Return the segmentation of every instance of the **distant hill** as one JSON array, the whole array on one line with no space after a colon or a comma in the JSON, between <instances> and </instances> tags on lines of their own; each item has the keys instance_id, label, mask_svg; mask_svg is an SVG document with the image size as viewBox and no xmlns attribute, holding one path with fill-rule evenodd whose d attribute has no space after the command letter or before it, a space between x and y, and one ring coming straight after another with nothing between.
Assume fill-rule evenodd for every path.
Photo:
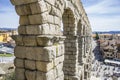
<instances>
[{"instance_id":1,"label":"distant hill","mask_svg":"<svg viewBox=\"0 0 120 80\"><path fill-rule=\"evenodd\" d=\"M17 30L17 28L0 28L0 31L6 31Z\"/></svg>"},{"instance_id":2,"label":"distant hill","mask_svg":"<svg viewBox=\"0 0 120 80\"><path fill-rule=\"evenodd\" d=\"M103 31L105 32L99 31L94 31L93 34L97 32L99 34L120 34L120 31L105 31L107 32Z\"/></svg>"}]
</instances>

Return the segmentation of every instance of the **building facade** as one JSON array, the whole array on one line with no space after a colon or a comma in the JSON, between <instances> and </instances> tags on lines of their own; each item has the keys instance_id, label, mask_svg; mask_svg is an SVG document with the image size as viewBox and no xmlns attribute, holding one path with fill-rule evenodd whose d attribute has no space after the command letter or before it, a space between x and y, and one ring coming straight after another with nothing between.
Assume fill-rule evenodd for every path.
<instances>
[{"instance_id":1,"label":"building facade","mask_svg":"<svg viewBox=\"0 0 120 80\"><path fill-rule=\"evenodd\" d=\"M3 33L0 33L0 42L7 42L8 37L10 37L9 34L10 33L5 33L7 32Z\"/></svg>"},{"instance_id":2,"label":"building facade","mask_svg":"<svg viewBox=\"0 0 120 80\"><path fill-rule=\"evenodd\" d=\"M113 39L115 40L101 40L100 47L101 50L104 58L107 59L105 58L114 59L120 59L120 41L116 39L117 40Z\"/></svg>"}]
</instances>

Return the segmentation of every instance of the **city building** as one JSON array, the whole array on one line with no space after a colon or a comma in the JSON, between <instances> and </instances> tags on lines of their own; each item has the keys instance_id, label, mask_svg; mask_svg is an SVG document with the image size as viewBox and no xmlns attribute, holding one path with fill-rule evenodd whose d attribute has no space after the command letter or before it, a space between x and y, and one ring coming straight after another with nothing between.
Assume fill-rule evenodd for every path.
<instances>
[{"instance_id":1,"label":"city building","mask_svg":"<svg viewBox=\"0 0 120 80\"><path fill-rule=\"evenodd\" d=\"M8 36L9 38L9 33L5 33L7 32L3 33L0 33L0 42L7 42Z\"/></svg>"},{"instance_id":2,"label":"city building","mask_svg":"<svg viewBox=\"0 0 120 80\"><path fill-rule=\"evenodd\" d=\"M14 35L15 35L17 34L17 30L12 30L10 31L0 31L0 42L6 43L11 41L12 40L11 36Z\"/></svg>"},{"instance_id":3,"label":"city building","mask_svg":"<svg viewBox=\"0 0 120 80\"><path fill-rule=\"evenodd\" d=\"M99 35L99 39L102 40L110 40L115 39L116 40L120 40L120 34L98 34ZM92 36L95 40L96 34L92 34Z\"/></svg>"},{"instance_id":4,"label":"city building","mask_svg":"<svg viewBox=\"0 0 120 80\"><path fill-rule=\"evenodd\" d=\"M119 40L114 40L116 39L112 40L104 40L100 41L100 48L102 52L104 58L107 59L105 58L114 59L120 59L120 45Z\"/></svg>"}]
</instances>

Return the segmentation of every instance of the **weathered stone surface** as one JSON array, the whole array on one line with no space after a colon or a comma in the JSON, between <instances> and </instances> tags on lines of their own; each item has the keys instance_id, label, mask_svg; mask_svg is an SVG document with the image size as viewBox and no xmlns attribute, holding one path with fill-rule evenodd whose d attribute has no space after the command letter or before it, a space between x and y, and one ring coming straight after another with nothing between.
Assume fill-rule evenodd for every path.
<instances>
[{"instance_id":1,"label":"weathered stone surface","mask_svg":"<svg viewBox=\"0 0 120 80\"><path fill-rule=\"evenodd\" d=\"M12 37L15 41L17 46L18 45L24 45L23 41L23 37L20 35L13 35Z\"/></svg>"},{"instance_id":2,"label":"weathered stone surface","mask_svg":"<svg viewBox=\"0 0 120 80\"><path fill-rule=\"evenodd\" d=\"M44 0L41 0L38 2L30 4L30 9L31 7L32 14L36 14L46 12L48 10L46 4Z\"/></svg>"},{"instance_id":3,"label":"weathered stone surface","mask_svg":"<svg viewBox=\"0 0 120 80\"><path fill-rule=\"evenodd\" d=\"M51 4L47 3L46 4L48 11L48 13L50 13L52 6Z\"/></svg>"},{"instance_id":4,"label":"weathered stone surface","mask_svg":"<svg viewBox=\"0 0 120 80\"><path fill-rule=\"evenodd\" d=\"M52 34L52 31L54 30L50 30L50 25L48 24L42 24L41 27L43 29L40 30L41 34L45 34L48 35Z\"/></svg>"},{"instance_id":5,"label":"weathered stone surface","mask_svg":"<svg viewBox=\"0 0 120 80\"><path fill-rule=\"evenodd\" d=\"M44 36L38 36L37 38L37 42L39 46L48 46L53 45L53 44L52 40L53 36L46 36L42 35Z\"/></svg>"},{"instance_id":6,"label":"weathered stone surface","mask_svg":"<svg viewBox=\"0 0 120 80\"><path fill-rule=\"evenodd\" d=\"M14 49L15 54L14 52L15 57L24 59L25 57L26 59L26 48L22 47L20 47L16 46Z\"/></svg>"},{"instance_id":7,"label":"weathered stone surface","mask_svg":"<svg viewBox=\"0 0 120 80\"><path fill-rule=\"evenodd\" d=\"M54 49L57 49L53 47L55 46L51 47L42 47L44 48L40 47L28 47L16 46L15 49L15 56L19 58L26 58L31 60L35 60L46 61L50 61L54 58L55 58L56 55L54 54L56 50Z\"/></svg>"},{"instance_id":8,"label":"weathered stone surface","mask_svg":"<svg viewBox=\"0 0 120 80\"><path fill-rule=\"evenodd\" d=\"M25 25L23 26L28 25L30 24L29 19L29 17L27 16L20 16L19 24L21 25Z\"/></svg>"},{"instance_id":9,"label":"weathered stone surface","mask_svg":"<svg viewBox=\"0 0 120 80\"><path fill-rule=\"evenodd\" d=\"M24 68L24 60L19 58L15 58L14 63L15 66L19 68Z\"/></svg>"},{"instance_id":10,"label":"weathered stone surface","mask_svg":"<svg viewBox=\"0 0 120 80\"><path fill-rule=\"evenodd\" d=\"M54 70L50 70L50 71L46 73L46 75L45 80L55 80L55 75L54 77L55 73L54 75Z\"/></svg>"},{"instance_id":11,"label":"weathered stone surface","mask_svg":"<svg viewBox=\"0 0 120 80\"><path fill-rule=\"evenodd\" d=\"M25 46L37 46L36 36L35 38L35 36L24 36L23 38L23 42Z\"/></svg>"},{"instance_id":12,"label":"weathered stone surface","mask_svg":"<svg viewBox=\"0 0 120 80\"><path fill-rule=\"evenodd\" d=\"M50 29L50 33L53 35L62 35L60 34L61 30L60 32L60 26L51 24L48 25L50 26L48 32ZM53 23L54 23L54 22L53 21Z\"/></svg>"},{"instance_id":13,"label":"weathered stone surface","mask_svg":"<svg viewBox=\"0 0 120 80\"><path fill-rule=\"evenodd\" d=\"M26 27L24 26L19 26L18 29L18 33L21 34L26 34Z\"/></svg>"},{"instance_id":14,"label":"weathered stone surface","mask_svg":"<svg viewBox=\"0 0 120 80\"><path fill-rule=\"evenodd\" d=\"M32 71L26 70L25 73L27 80L36 80L36 71Z\"/></svg>"},{"instance_id":15,"label":"weathered stone surface","mask_svg":"<svg viewBox=\"0 0 120 80\"><path fill-rule=\"evenodd\" d=\"M58 80L64 80L64 74L62 75L55 79Z\"/></svg>"},{"instance_id":16,"label":"weathered stone surface","mask_svg":"<svg viewBox=\"0 0 120 80\"><path fill-rule=\"evenodd\" d=\"M26 4L36 2L39 0L10 0L13 5L19 5Z\"/></svg>"},{"instance_id":17,"label":"weathered stone surface","mask_svg":"<svg viewBox=\"0 0 120 80\"><path fill-rule=\"evenodd\" d=\"M30 25L26 26L26 33L32 35L37 35L42 34L43 35L47 34L51 34L53 33L49 31L49 27L51 27L47 24L43 24L41 25ZM51 29L51 31L52 31L52 30Z\"/></svg>"},{"instance_id":18,"label":"weathered stone surface","mask_svg":"<svg viewBox=\"0 0 120 80\"><path fill-rule=\"evenodd\" d=\"M57 77L59 77L63 75L64 74L63 71L63 63L61 63L57 65L56 69L56 73Z\"/></svg>"},{"instance_id":19,"label":"weathered stone surface","mask_svg":"<svg viewBox=\"0 0 120 80\"><path fill-rule=\"evenodd\" d=\"M61 26L61 19L60 18L55 16L54 19L54 24Z\"/></svg>"},{"instance_id":20,"label":"weathered stone surface","mask_svg":"<svg viewBox=\"0 0 120 80\"><path fill-rule=\"evenodd\" d=\"M60 19L62 16L62 14L60 10L54 7L52 7L50 13L48 14L59 17Z\"/></svg>"},{"instance_id":21,"label":"weathered stone surface","mask_svg":"<svg viewBox=\"0 0 120 80\"><path fill-rule=\"evenodd\" d=\"M37 80L45 80L45 76L46 78L45 73L38 71L37 70L36 79Z\"/></svg>"},{"instance_id":22,"label":"weathered stone surface","mask_svg":"<svg viewBox=\"0 0 120 80\"><path fill-rule=\"evenodd\" d=\"M54 75L55 75L53 70L50 70L50 71L46 73L38 71L37 70L37 75L36 80L56 80Z\"/></svg>"},{"instance_id":23,"label":"weathered stone surface","mask_svg":"<svg viewBox=\"0 0 120 80\"><path fill-rule=\"evenodd\" d=\"M37 44L38 46L51 46L54 45L56 47L56 50L57 50L56 53L57 56L61 56L63 54L63 51L62 50L64 48L64 45L61 45L60 43L57 43L61 41L62 42L61 40L64 40L64 38L62 39L62 37L61 36L46 36L46 35L40 35L40 36L37 36ZM61 40L58 39L61 39Z\"/></svg>"},{"instance_id":24,"label":"weathered stone surface","mask_svg":"<svg viewBox=\"0 0 120 80\"><path fill-rule=\"evenodd\" d=\"M56 66L64 61L64 56L59 56L61 57L57 57L54 62L55 67Z\"/></svg>"},{"instance_id":25,"label":"weathered stone surface","mask_svg":"<svg viewBox=\"0 0 120 80\"><path fill-rule=\"evenodd\" d=\"M22 5L14 7L16 8L16 11L18 15L30 15L31 13L30 5L23 5L21 6Z\"/></svg>"},{"instance_id":26,"label":"weathered stone surface","mask_svg":"<svg viewBox=\"0 0 120 80\"><path fill-rule=\"evenodd\" d=\"M37 25L42 24L48 23L46 22L48 21L47 18L48 14L47 13L43 13L41 14L29 15L29 18L30 24L34 25L32 24L39 24Z\"/></svg>"},{"instance_id":27,"label":"weathered stone surface","mask_svg":"<svg viewBox=\"0 0 120 80\"><path fill-rule=\"evenodd\" d=\"M56 46L56 56L58 57L63 55L64 53L64 45L63 44L54 45Z\"/></svg>"},{"instance_id":28,"label":"weathered stone surface","mask_svg":"<svg viewBox=\"0 0 120 80\"><path fill-rule=\"evenodd\" d=\"M15 78L17 80L25 80L25 69L21 68L16 68L15 71L15 75L16 73Z\"/></svg>"},{"instance_id":29,"label":"weathered stone surface","mask_svg":"<svg viewBox=\"0 0 120 80\"><path fill-rule=\"evenodd\" d=\"M47 17L48 23L53 24L54 24L54 19L55 17L51 15L48 15L48 19Z\"/></svg>"},{"instance_id":30,"label":"weathered stone surface","mask_svg":"<svg viewBox=\"0 0 120 80\"><path fill-rule=\"evenodd\" d=\"M52 5L55 5L55 0L45 0L46 2Z\"/></svg>"},{"instance_id":31,"label":"weathered stone surface","mask_svg":"<svg viewBox=\"0 0 120 80\"><path fill-rule=\"evenodd\" d=\"M38 60L45 61L52 61L52 59L54 59L56 55L54 54L56 50L55 49L54 47L43 47L45 48L41 48L41 52L40 52L39 51L36 55L36 59ZM40 53L41 53L41 55L40 57Z\"/></svg>"},{"instance_id":32,"label":"weathered stone surface","mask_svg":"<svg viewBox=\"0 0 120 80\"><path fill-rule=\"evenodd\" d=\"M50 24L43 24L41 25L33 25L23 26L19 26L18 30L19 34L23 34L36 35L40 35L38 34L45 35L53 35L53 34L57 35L61 35L60 32L60 27L56 25ZM24 21L24 20L23 19L23 21ZM54 21L53 20L53 22L54 22Z\"/></svg>"},{"instance_id":33,"label":"weathered stone surface","mask_svg":"<svg viewBox=\"0 0 120 80\"><path fill-rule=\"evenodd\" d=\"M28 25L30 26L26 26L26 34L31 35L36 35L40 34L41 30L41 26L39 25Z\"/></svg>"},{"instance_id":34,"label":"weathered stone surface","mask_svg":"<svg viewBox=\"0 0 120 80\"><path fill-rule=\"evenodd\" d=\"M25 68L28 69L32 70L36 70L36 66L35 61L29 60L25 60Z\"/></svg>"},{"instance_id":35,"label":"weathered stone surface","mask_svg":"<svg viewBox=\"0 0 120 80\"><path fill-rule=\"evenodd\" d=\"M36 64L37 69L43 72L47 72L51 70L52 68L53 70L54 65L53 61L51 62L45 62L37 61Z\"/></svg>"}]
</instances>

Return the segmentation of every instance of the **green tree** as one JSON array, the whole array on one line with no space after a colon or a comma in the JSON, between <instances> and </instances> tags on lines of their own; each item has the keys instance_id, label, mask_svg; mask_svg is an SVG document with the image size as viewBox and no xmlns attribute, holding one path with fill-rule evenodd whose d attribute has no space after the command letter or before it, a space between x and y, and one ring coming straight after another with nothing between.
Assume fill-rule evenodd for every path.
<instances>
[{"instance_id":1,"label":"green tree","mask_svg":"<svg viewBox=\"0 0 120 80\"><path fill-rule=\"evenodd\" d=\"M99 38L99 36L97 32L96 33L95 39L98 40Z\"/></svg>"}]
</instances>

